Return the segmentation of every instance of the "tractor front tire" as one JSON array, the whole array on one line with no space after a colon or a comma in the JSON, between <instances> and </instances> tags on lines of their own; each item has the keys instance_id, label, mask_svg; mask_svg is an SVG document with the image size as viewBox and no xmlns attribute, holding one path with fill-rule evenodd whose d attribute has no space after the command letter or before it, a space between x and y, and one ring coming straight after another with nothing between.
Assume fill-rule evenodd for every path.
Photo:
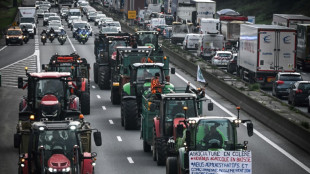
<instances>
[{"instance_id":1,"label":"tractor front tire","mask_svg":"<svg viewBox=\"0 0 310 174\"><path fill-rule=\"evenodd\" d=\"M123 105L123 112L124 122L124 126L125 130L136 130L138 127L137 121L138 117L138 110L137 101L135 100L122 100L124 101L122 107Z\"/></svg>"},{"instance_id":2,"label":"tractor front tire","mask_svg":"<svg viewBox=\"0 0 310 174\"><path fill-rule=\"evenodd\" d=\"M111 67L107 66L100 66L98 70L98 85L101 90L106 89L110 89L110 77L111 77L109 69Z\"/></svg>"},{"instance_id":3,"label":"tractor front tire","mask_svg":"<svg viewBox=\"0 0 310 174\"><path fill-rule=\"evenodd\" d=\"M177 169L177 157L168 157L166 161L166 174L178 174Z\"/></svg>"},{"instance_id":4,"label":"tractor front tire","mask_svg":"<svg viewBox=\"0 0 310 174\"><path fill-rule=\"evenodd\" d=\"M143 142L143 148L144 152L150 152L151 151L151 147L144 139Z\"/></svg>"},{"instance_id":5,"label":"tractor front tire","mask_svg":"<svg viewBox=\"0 0 310 174\"><path fill-rule=\"evenodd\" d=\"M164 138L160 138L156 139L156 153L157 165L160 166L164 165L166 164L167 152L167 144Z\"/></svg>"},{"instance_id":6,"label":"tractor front tire","mask_svg":"<svg viewBox=\"0 0 310 174\"><path fill-rule=\"evenodd\" d=\"M98 81L98 63L94 63L93 66L94 80L94 81L97 85Z\"/></svg>"},{"instance_id":7,"label":"tractor front tire","mask_svg":"<svg viewBox=\"0 0 310 174\"><path fill-rule=\"evenodd\" d=\"M82 92L81 95L81 110L82 114L87 115L91 114L90 113L90 96L89 92Z\"/></svg>"}]
</instances>

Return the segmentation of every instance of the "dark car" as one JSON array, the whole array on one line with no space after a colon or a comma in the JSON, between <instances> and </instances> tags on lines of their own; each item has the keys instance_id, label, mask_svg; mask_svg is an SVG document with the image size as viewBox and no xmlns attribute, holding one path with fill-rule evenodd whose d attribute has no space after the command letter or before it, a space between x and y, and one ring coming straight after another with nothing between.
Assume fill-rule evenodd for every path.
<instances>
[{"instance_id":1,"label":"dark car","mask_svg":"<svg viewBox=\"0 0 310 174\"><path fill-rule=\"evenodd\" d=\"M304 104L308 104L308 99L310 88L310 81L298 81L290 87L288 91L289 91L288 98L288 103L294 105L292 106L296 106Z\"/></svg>"},{"instance_id":2,"label":"dark car","mask_svg":"<svg viewBox=\"0 0 310 174\"><path fill-rule=\"evenodd\" d=\"M237 72L237 54L233 54L233 58L229 60L229 62L227 64L227 72L231 73L232 74L235 72Z\"/></svg>"},{"instance_id":3,"label":"dark car","mask_svg":"<svg viewBox=\"0 0 310 174\"><path fill-rule=\"evenodd\" d=\"M288 96L288 88L289 88L297 81L301 81L303 80L301 74L299 73L294 73L280 72L276 75L275 80L272 85L272 95L277 97L280 98L284 96Z\"/></svg>"}]
</instances>

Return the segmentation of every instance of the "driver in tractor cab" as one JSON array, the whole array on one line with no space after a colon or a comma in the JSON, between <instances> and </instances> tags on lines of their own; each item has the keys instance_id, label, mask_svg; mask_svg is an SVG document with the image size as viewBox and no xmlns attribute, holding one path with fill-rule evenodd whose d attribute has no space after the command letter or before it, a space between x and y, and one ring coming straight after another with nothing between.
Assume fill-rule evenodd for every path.
<instances>
[{"instance_id":1,"label":"driver in tractor cab","mask_svg":"<svg viewBox=\"0 0 310 174\"><path fill-rule=\"evenodd\" d=\"M160 76L160 75L157 71L157 73L155 73L155 78L154 76L151 82L151 90L153 94L160 93L162 93L162 87L163 87L160 83L160 78L159 80Z\"/></svg>"},{"instance_id":2,"label":"driver in tractor cab","mask_svg":"<svg viewBox=\"0 0 310 174\"><path fill-rule=\"evenodd\" d=\"M173 117L175 117L176 114L180 113L184 114L184 111L182 101L181 103L180 101L176 103L178 104L174 106L172 110L170 115Z\"/></svg>"},{"instance_id":3,"label":"driver in tractor cab","mask_svg":"<svg viewBox=\"0 0 310 174\"><path fill-rule=\"evenodd\" d=\"M208 146L208 148L223 148L223 144L224 140L223 136L219 131L217 128L220 124L218 123L216 123L210 127L210 131L208 126L207 128L206 126L205 131L204 143L205 142L206 142Z\"/></svg>"}]
</instances>

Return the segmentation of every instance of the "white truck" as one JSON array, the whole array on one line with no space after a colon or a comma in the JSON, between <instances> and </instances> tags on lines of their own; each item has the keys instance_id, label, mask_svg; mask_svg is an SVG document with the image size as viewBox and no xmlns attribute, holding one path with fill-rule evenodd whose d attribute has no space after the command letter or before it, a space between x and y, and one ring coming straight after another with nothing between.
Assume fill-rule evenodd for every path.
<instances>
[{"instance_id":1,"label":"white truck","mask_svg":"<svg viewBox=\"0 0 310 174\"><path fill-rule=\"evenodd\" d=\"M200 33L203 34L215 34L220 33L220 21L219 19L207 18L201 18L200 23Z\"/></svg>"},{"instance_id":2,"label":"white truck","mask_svg":"<svg viewBox=\"0 0 310 174\"><path fill-rule=\"evenodd\" d=\"M36 27L37 29L36 24L37 21L36 16L36 7L18 7L19 11L19 21L17 21L21 24L22 23L30 23L34 26L32 27L34 30L34 34L36 34Z\"/></svg>"},{"instance_id":3,"label":"white truck","mask_svg":"<svg viewBox=\"0 0 310 174\"><path fill-rule=\"evenodd\" d=\"M197 55L202 57L205 60L211 60L211 58L215 55L216 51L218 51L222 50L224 43L224 36L220 34L202 34L202 38L198 44L198 46Z\"/></svg>"},{"instance_id":4,"label":"white truck","mask_svg":"<svg viewBox=\"0 0 310 174\"><path fill-rule=\"evenodd\" d=\"M186 21L190 21L190 22L192 21L192 17L193 11L196 11L196 7L192 5L185 5L184 3L184 7L183 5L182 7L180 3L179 6L178 5L176 16L177 14L177 21L182 21L182 20Z\"/></svg>"},{"instance_id":5,"label":"white truck","mask_svg":"<svg viewBox=\"0 0 310 174\"><path fill-rule=\"evenodd\" d=\"M225 42L225 49L232 49L236 46L240 36L240 25L246 23L246 21L221 21L221 25L220 29L222 35L223 34Z\"/></svg>"},{"instance_id":6,"label":"white truck","mask_svg":"<svg viewBox=\"0 0 310 174\"><path fill-rule=\"evenodd\" d=\"M216 11L216 2L211 0L193 0L193 1L196 5L196 20L195 22L200 24L201 22L201 18L214 18Z\"/></svg>"},{"instance_id":7,"label":"white truck","mask_svg":"<svg viewBox=\"0 0 310 174\"><path fill-rule=\"evenodd\" d=\"M259 83L261 86L266 88L271 87L272 82L274 81L275 77L278 72L296 72L296 36L296 30L291 28L281 26L271 25L254 25L242 24L240 31L240 45L238 54L237 65L237 74L243 79L248 81L252 83Z\"/></svg>"},{"instance_id":8,"label":"white truck","mask_svg":"<svg viewBox=\"0 0 310 174\"><path fill-rule=\"evenodd\" d=\"M275 25L285 26L291 28L297 29L297 24L310 24L310 17L299 14L273 14L273 19L272 24Z\"/></svg>"}]
</instances>

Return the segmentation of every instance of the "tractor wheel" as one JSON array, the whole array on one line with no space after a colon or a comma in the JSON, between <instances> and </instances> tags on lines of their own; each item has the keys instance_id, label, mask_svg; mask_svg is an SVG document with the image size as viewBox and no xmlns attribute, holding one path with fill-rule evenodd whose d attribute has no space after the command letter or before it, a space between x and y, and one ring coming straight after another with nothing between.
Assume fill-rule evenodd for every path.
<instances>
[{"instance_id":1,"label":"tractor wheel","mask_svg":"<svg viewBox=\"0 0 310 174\"><path fill-rule=\"evenodd\" d=\"M143 142L143 148L144 152L150 152L151 151L151 147L144 139Z\"/></svg>"},{"instance_id":2,"label":"tractor wheel","mask_svg":"<svg viewBox=\"0 0 310 174\"><path fill-rule=\"evenodd\" d=\"M111 67L107 66L100 66L98 70L98 83L99 87L101 90L106 89L110 89L110 77L111 77L109 69Z\"/></svg>"},{"instance_id":3,"label":"tractor wheel","mask_svg":"<svg viewBox=\"0 0 310 174\"><path fill-rule=\"evenodd\" d=\"M111 97L110 98L113 105L117 105L120 104L120 99L121 101L120 97L121 97L119 94L118 89L111 89Z\"/></svg>"},{"instance_id":4,"label":"tractor wheel","mask_svg":"<svg viewBox=\"0 0 310 174\"><path fill-rule=\"evenodd\" d=\"M166 161L166 174L178 174L177 169L177 158L175 157L168 157Z\"/></svg>"},{"instance_id":5,"label":"tractor wheel","mask_svg":"<svg viewBox=\"0 0 310 174\"><path fill-rule=\"evenodd\" d=\"M166 142L164 138L159 138L157 139L156 140L156 153L157 165L159 166L164 165L166 164L167 152L167 146Z\"/></svg>"},{"instance_id":6,"label":"tractor wheel","mask_svg":"<svg viewBox=\"0 0 310 174\"><path fill-rule=\"evenodd\" d=\"M90 113L90 94L87 92L82 92L81 95L81 110L82 114L87 115L91 114Z\"/></svg>"},{"instance_id":7,"label":"tractor wheel","mask_svg":"<svg viewBox=\"0 0 310 174\"><path fill-rule=\"evenodd\" d=\"M123 115L124 112L124 108L123 110L124 106L123 107L124 103L124 100L122 100L121 103L121 126L124 127L124 113Z\"/></svg>"},{"instance_id":8,"label":"tractor wheel","mask_svg":"<svg viewBox=\"0 0 310 174\"><path fill-rule=\"evenodd\" d=\"M123 108L124 126L125 130L136 130L138 127L137 121L138 117L138 110L137 101L135 100L125 100L123 103Z\"/></svg>"},{"instance_id":9,"label":"tractor wheel","mask_svg":"<svg viewBox=\"0 0 310 174\"><path fill-rule=\"evenodd\" d=\"M98 65L99 64L95 63L94 62L93 67L94 81L97 85L98 82Z\"/></svg>"},{"instance_id":10,"label":"tractor wheel","mask_svg":"<svg viewBox=\"0 0 310 174\"><path fill-rule=\"evenodd\" d=\"M17 133L15 133L14 136L14 148L19 148L20 146L20 140L21 136Z\"/></svg>"}]
</instances>

